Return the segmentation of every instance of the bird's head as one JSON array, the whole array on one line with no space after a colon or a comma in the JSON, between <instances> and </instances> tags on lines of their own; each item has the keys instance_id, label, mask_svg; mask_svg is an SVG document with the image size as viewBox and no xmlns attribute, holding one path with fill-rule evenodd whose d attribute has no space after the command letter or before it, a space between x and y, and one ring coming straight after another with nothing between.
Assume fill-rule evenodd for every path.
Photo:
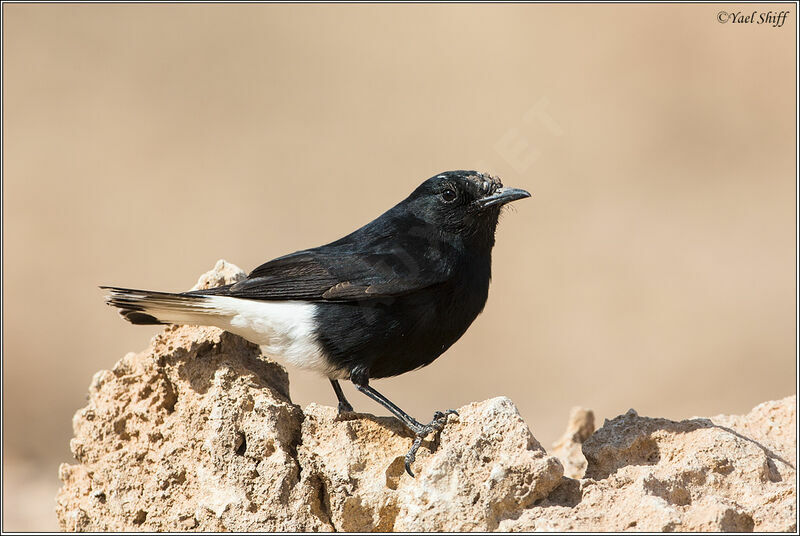
<instances>
[{"instance_id":1,"label":"bird's head","mask_svg":"<svg viewBox=\"0 0 800 536\"><path fill-rule=\"evenodd\" d=\"M502 207L509 202L530 197L530 193L521 189L504 187L499 178L474 171L457 170L440 173L422 183L409 197L406 201L416 217L423 219L428 223L447 233L459 235L466 239L486 237L492 241Z\"/></svg>"}]
</instances>

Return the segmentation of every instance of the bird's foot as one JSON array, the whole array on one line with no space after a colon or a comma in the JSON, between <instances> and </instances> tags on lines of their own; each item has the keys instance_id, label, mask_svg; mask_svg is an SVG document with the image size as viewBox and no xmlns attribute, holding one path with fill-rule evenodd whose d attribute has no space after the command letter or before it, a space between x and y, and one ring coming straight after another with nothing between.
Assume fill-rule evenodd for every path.
<instances>
[{"instance_id":1,"label":"bird's foot","mask_svg":"<svg viewBox=\"0 0 800 536\"><path fill-rule=\"evenodd\" d=\"M417 452L421 445L421 442L429 435L434 432L440 432L447 423L449 414L458 415L457 411L450 409L444 412L436 411L431 422L426 425L421 425L418 429L414 430L415 438L411 448L405 456L405 471L413 478L415 476L410 467L415 460Z\"/></svg>"},{"instance_id":2,"label":"bird's foot","mask_svg":"<svg viewBox=\"0 0 800 536\"><path fill-rule=\"evenodd\" d=\"M340 401L338 405L338 414L341 415L345 413L353 412L354 410L352 406L347 402L342 402Z\"/></svg>"}]
</instances>

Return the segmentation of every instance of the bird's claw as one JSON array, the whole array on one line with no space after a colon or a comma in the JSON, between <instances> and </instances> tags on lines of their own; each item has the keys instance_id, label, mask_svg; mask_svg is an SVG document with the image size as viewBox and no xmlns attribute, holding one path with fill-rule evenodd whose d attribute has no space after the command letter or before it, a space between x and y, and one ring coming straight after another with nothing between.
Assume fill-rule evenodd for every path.
<instances>
[{"instance_id":1,"label":"bird's claw","mask_svg":"<svg viewBox=\"0 0 800 536\"><path fill-rule=\"evenodd\" d=\"M416 453L420 446L422 441L423 437L418 435L415 438L411 448L405 456L405 469L408 474L414 479L415 475L410 468L411 464L415 461Z\"/></svg>"},{"instance_id":2,"label":"bird's claw","mask_svg":"<svg viewBox=\"0 0 800 536\"><path fill-rule=\"evenodd\" d=\"M340 415L344 413L353 412L354 410L352 406L348 403L345 403L339 402L338 407L338 414Z\"/></svg>"},{"instance_id":3,"label":"bird's claw","mask_svg":"<svg viewBox=\"0 0 800 536\"><path fill-rule=\"evenodd\" d=\"M447 419L450 414L458 416L458 412L452 409L450 409L444 412L436 411L431 422L415 432L415 438L411 448L405 456L405 470L413 479L415 476L410 467L416 458L416 453L420 447L423 439L433 432L441 432L444 427L447 423Z\"/></svg>"},{"instance_id":4,"label":"bird's claw","mask_svg":"<svg viewBox=\"0 0 800 536\"><path fill-rule=\"evenodd\" d=\"M458 416L458 411L451 409L449 409L444 412L438 411L434 412L433 420L425 427L430 429L427 433L434 431L441 431L447 423L447 419L448 415L453 414Z\"/></svg>"}]
</instances>

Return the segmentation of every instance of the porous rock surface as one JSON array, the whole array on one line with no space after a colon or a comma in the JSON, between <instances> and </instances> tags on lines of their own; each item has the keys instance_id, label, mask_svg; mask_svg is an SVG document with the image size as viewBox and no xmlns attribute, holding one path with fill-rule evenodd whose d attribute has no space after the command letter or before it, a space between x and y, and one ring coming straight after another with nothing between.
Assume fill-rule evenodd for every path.
<instances>
[{"instance_id":1,"label":"porous rock surface","mask_svg":"<svg viewBox=\"0 0 800 536\"><path fill-rule=\"evenodd\" d=\"M550 457L538 443L510 400L502 397L461 407L440 435L423 443L413 467L416 479L404 473L403 458L413 438L395 419L354 413L338 416L336 409L314 404L302 409L290 401L285 369L261 356L258 346L216 328L167 326L142 354L129 353L110 370L97 372L90 385L88 406L75 413L71 446L77 464L60 466L61 488L57 497L57 515L63 531L173 530L234 531L287 531L672 530L795 531L795 436L795 397L762 404L747 415L691 419L679 422L638 416L633 410L606 423L595 433L591 411L574 409L567 431ZM222 262L202 277L197 287L220 285L243 277L235 266Z\"/></svg>"},{"instance_id":2,"label":"porous rock surface","mask_svg":"<svg viewBox=\"0 0 800 536\"><path fill-rule=\"evenodd\" d=\"M582 443L582 452L586 460L585 473L581 479L564 478L562 485L542 501L500 524L501 530L598 531L694 531L765 532L796 531L796 396L790 396L781 400L762 403L745 416L722 416L675 421L639 416L633 409L607 422ZM574 454L574 447L565 451Z\"/></svg>"}]
</instances>

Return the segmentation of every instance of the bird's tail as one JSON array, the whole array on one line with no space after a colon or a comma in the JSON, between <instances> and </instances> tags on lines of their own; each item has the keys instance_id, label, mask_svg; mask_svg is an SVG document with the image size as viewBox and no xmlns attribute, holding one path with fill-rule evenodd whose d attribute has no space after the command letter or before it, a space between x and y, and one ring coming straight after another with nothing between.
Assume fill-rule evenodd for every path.
<instances>
[{"instance_id":1,"label":"bird's tail","mask_svg":"<svg viewBox=\"0 0 800 536\"><path fill-rule=\"evenodd\" d=\"M133 324L171 324L214 325L213 318L219 314L219 310L210 296L183 293L171 293L103 286L99 288L109 291L105 299L107 304L119 308L120 315Z\"/></svg>"}]
</instances>

